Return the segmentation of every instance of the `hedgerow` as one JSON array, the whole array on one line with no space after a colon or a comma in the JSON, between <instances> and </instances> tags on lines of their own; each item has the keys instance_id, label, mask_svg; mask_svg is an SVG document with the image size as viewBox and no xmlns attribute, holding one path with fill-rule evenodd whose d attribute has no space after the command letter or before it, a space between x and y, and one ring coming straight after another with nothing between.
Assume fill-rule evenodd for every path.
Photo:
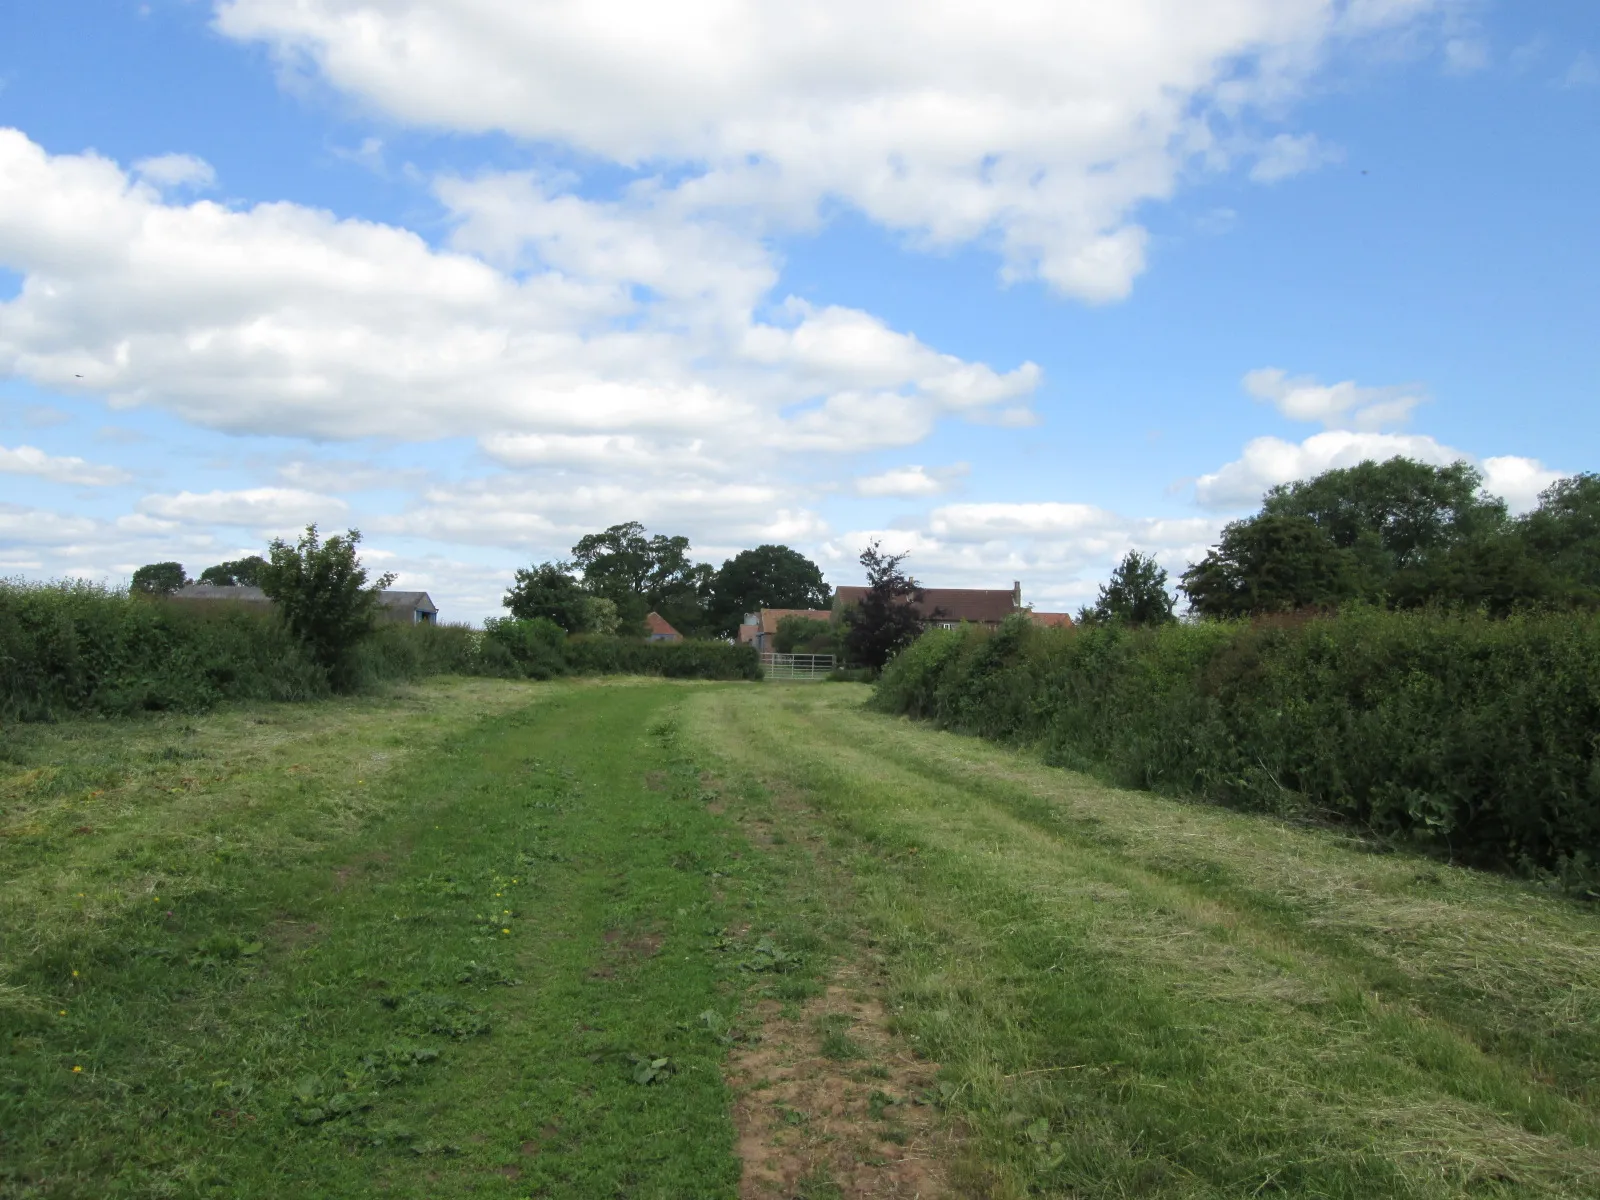
<instances>
[{"instance_id":1,"label":"hedgerow","mask_svg":"<svg viewBox=\"0 0 1600 1200\"><path fill-rule=\"evenodd\" d=\"M1018 620L991 634L973 629L929 632L889 664L874 695L876 706L991 738L1036 743L1058 764L1105 773L1126 785L1211 798L1238 807L1335 815L1383 834L1417 841L1471 862L1550 869L1575 882L1594 881L1600 857L1600 619L1592 614L1530 615L1495 621L1482 616L1357 608L1336 616L1130 628L1039 629Z\"/></svg>"},{"instance_id":2,"label":"hedgerow","mask_svg":"<svg viewBox=\"0 0 1600 1200\"><path fill-rule=\"evenodd\" d=\"M0 721L52 720L74 713L121 715L143 710L200 711L226 699L302 700L331 694L329 676L269 608L223 601L177 602L81 582L32 583L0 580ZM649 643L636 639L568 636L549 621L490 620L482 631L460 626L381 624L353 647L341 686L359 689L442 674L466 674L545 679L563 675L632 674L701 679L760 679L759 660L754 649L715 642Z\"/></svg>"}]
</instances>

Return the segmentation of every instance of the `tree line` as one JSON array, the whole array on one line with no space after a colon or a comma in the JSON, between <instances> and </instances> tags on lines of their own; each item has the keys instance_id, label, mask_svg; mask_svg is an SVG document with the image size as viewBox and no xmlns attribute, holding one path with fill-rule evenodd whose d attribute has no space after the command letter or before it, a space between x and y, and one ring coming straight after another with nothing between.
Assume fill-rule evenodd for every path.
<instances>
[{"instance_id":1,"label":"tree line","mask_svg":"<svg viewBox=\"0 0 1600 1200\"><path fill-rule=\"evenodd\" d=\"M1176 587L1195 616L1228 618L1340 607L1355 601L1395 609L1446 607L1480 610L1497 617L1517 611L1600 607L1600 475L1584 473L1559 480L1544 491L1535 510L1514 518L1503 499L1484 492L1482 473L1464 461L1441 467L1397 456L1383 462L1369 461L1270 489L1258 513L1226 525L1216 546L1183 573ZM1168 591L1168 573L1149 556L1133 551L1122 560L1094 602L1079 612L1080 623L1162 624L1176 619L1176 598Z\"/></svg>"},{"instance_id":2,"label":"tree line","mask_svg":"<svg viewBox=\"0 0 1600 1200\"><path fill-rule=\"evenodd\" d=\"M733 637L745 614L764 608L825 609L833 596L817 565L790 547L768 544L740 552L717 567L690 561L688 537L651 534L639 522L626 522L580 538L571 549L571 560L542 562L518 571L503 604L515 620L547 619L568 632L641 636L647 614L656 612L687 638Z\"/></svg>"}]
</instances>

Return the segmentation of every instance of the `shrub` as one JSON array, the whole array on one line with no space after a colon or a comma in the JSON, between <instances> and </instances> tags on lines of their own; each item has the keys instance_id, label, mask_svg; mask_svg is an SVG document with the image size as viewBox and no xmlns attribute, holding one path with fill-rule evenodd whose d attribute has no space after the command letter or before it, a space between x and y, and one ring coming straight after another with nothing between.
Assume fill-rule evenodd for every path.
<instances>
[{"instance_id":1,"label":"shrub","mask_svg":"<svg viewBox=\"0 0 1600 1200\"><path fill-rule=\"evenodd\" d=\"M1126 629L1118 626L1049 631L1013 621L994 634L971 630L930 632L889 664L874 696L877 706L989 737L1038 743L1059 764L1103 770L1123 784L1208 797L1244 808L1309 810L1337 816L1483 864L1538 866L1572 874L1600 861L1600 619L1591 614L1548 614L1498 621L1479 615L1384 611L1362 607L1338 615Z\"/></svg>"},{"instance_id":2,"label":"shrub","mask_svg":"<svg viewBox=\"0 0 1600 1200\"><path fill-rule=\"evenodd\" d=\"M256 571L263 592L274 601L275 613L337 687L344 688L354 684L356 647L376 629L380 592L394 579L386 574L369 586L367 573L355 553L361 536L355 529L321 540L315 524L309 525L294 546L278 538L270 544L268 562Z\"/></svg>"},{"instance_id":3,"label":"shrub","mask_svg":"<svg viewBox=\"0 0 1600 1200\"><path fill-rule=\"evenodd\" d=\"M761 680L759 655L752 646L738 646L716 641L685 640L678 642L650 642L636 639L577 637L566 641L565 656L569 672L575 674L624 674L712 680Z\"/></svg>"},{"instance_id":4,"label":"shrub","mask_svg":"<svg viewBox=\"0 0 1600 1200\"><path fill-rule=\"evenodd\" d=\"M562 649L567 635L563 628L548 618L536 617L529 619L490 619L485 622L485 641L493 665L504 663L511 667L510 671L490 670L494 674L515 674L537 679L548 679L563 673L566 667Z\"/></svg>"}]
</instances>

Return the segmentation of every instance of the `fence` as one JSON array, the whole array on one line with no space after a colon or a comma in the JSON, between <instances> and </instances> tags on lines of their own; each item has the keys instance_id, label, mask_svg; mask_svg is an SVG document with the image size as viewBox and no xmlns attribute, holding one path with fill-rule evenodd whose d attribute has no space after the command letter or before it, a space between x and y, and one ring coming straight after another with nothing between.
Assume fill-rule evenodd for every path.
<instances>
[{"instance_id":1,"label":"fence","mask_svg":"<svg viewBox=\"0 0 1600 1200\"><path fill-rule=\"evenodd\" d=\"M825 679L836 667L836 656L829 654L781 654L768 652L761 655L761 666L767 680L818 681Z\"/></svg>"}]
</instances>

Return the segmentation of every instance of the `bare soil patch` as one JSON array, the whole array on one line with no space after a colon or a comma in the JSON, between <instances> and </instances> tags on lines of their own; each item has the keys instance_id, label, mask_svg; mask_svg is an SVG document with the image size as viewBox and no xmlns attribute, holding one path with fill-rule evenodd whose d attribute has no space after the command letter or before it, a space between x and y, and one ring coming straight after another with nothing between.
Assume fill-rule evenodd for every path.
<instances>
[{"instance_id":1,"label":"bare soil patch","mask_svg":"<svg viewBox=\"0 0 1600 1200\"><path fill-rule=\"evenodd\" d=\"M944 1165L952 1158L953 1136L928 1099L939 1065L918 1058L888 1029L888 1016L879 1000L841 981L798 1008L763 999L753 1014L762 1023L760 1036L737 1045L730 1055L727 1070L735 1098L733 1113L744 1171L740 1188L741 1200L769 1200L807 1194L926 1200L951 1195Z\"/></svg>"}]
</instances>

